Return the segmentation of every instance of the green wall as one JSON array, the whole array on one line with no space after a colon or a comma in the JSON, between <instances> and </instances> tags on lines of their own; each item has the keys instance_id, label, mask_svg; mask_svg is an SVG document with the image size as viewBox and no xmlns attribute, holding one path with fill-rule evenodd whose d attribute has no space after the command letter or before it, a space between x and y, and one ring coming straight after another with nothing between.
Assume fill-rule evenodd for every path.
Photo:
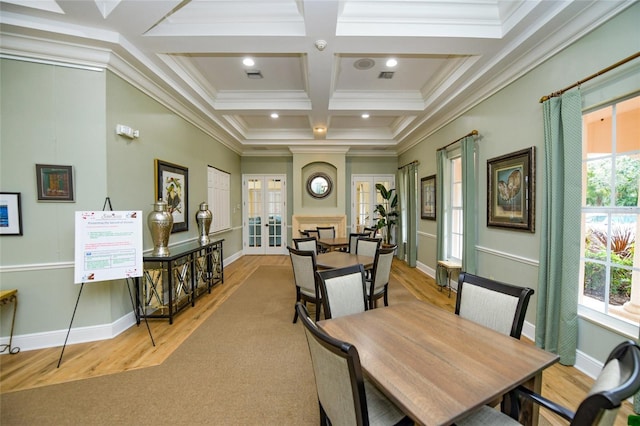
<instances>
[{"instance_id":1,"label":"green wall","mask_svg":"<svg viewBox=\"0 0 640 426\"><path fill-rule=\"evenodd\" d=\"M158 158L189 168L189 231L171 234L170 244L197 238L195 216L199 203L207 199L207 166L211 165L231 173L231 205L241 204L240 156L109 71L93 71L4 59L0 63L0 138L0 191L21 192L23 236L4 236L0 238L1 288L17 288L19 301L14 336L32 335L28 344L33 347L62 345L80 289L74 282L74 212L84 210L102 210L106 197L110 198L113 210L142 210L144 218L151 211L154 198L154 159ZM133 317L131 303L125 280L84 285L69 341L113 336L130 325ZM43 203L36 200L35 165L37 164L73 165L75 181L75 203ZM234 215L231 230L213 236L225 239L224 254L229 257L241 251L241 215ZM140 138L132 140L116 135L116 124L123 124L140 131ZM2 309L1 336L9 336L12 309ZM143 249L148 250L153 247L146 227L143 231Z\"/></svg>"},{"instance_id":2,"label":"green wall","mask_svg":"<svg viewBox=\"0 0 640 426\"><path fill-rule=\"evenodd\" d=\"M539 220L544 184L543 178L544 146L541 97L567 86L640 50L640 4L636 4L620 15L581 39L491 97L479 104L401 155L398 161L402 164L419 159L419 179L436 173L435 153L437 149L458 139L475 129L479 131L478 146L478 175L476 216L478 232L477 243L478 274L515 284L537 288L538 265L540 243ZM487 159L533 146L537 148L536 204L536 233L529 233L486 227ZM578 349L603 362L610 350L623 336L580 319ZM419 220L418 262L425 265L425 269L434 270L436 263L436 221ZM534 294L527 312L526 321L535 324L538 297ZM640 73L640 64L636 64L636 73Z\"/></svg>"}]
</instances>

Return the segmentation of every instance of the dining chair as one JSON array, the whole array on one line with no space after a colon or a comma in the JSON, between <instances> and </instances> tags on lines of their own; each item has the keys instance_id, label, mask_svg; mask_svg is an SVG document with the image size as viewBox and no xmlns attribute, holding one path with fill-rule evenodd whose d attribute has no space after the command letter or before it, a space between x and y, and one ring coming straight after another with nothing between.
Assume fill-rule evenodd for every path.
<instances>
[{"instance_id":1,"label":"dining chair","mask_svg":"<svg viewBox=\"0 0 640 426\"><path fill-rule=\"evenodd\" d=\"M320 297L324 306L324 314L326 319L362 312L367 310L367 301L366 294L364 270L362 264L357 264L348 267L317 271L318 283Z\"/></svg>"},{"instance_id":2,"label":"dining chair","mask_svg":"<svg viewBox=\"0 0 640 426\"><path fill-rule=\"evenodd\" d=\"M349 245L347 251L349 253L355 253L356 251L357 240L360 238L365 238L369 237L369 233L350 233L349 236Z\"/></svg>"},{"instance_id":3,"label":"dining chair","mask_svg":"<svg viewBox=\"0 0 640 426\"><path fill-rule=\"evenodd\" d=\"M315 252L311 250L298 250L287 246L291 260L296 288L296 303L301 302L305 303L310 302L315 304L316 314L316 321L320 319L321 299L317 283L317 278L315 274L316 268L316 263ZM293 323L296 323L298 314L294 307L294 314Z\"/></svg>"},{"instance_id":4,"label":"dining chair","mask_svg":"<svg viewBox=\"0 0 640 426\"><path fill-rule=\"evenodd\" d=\"M388 247L382 247L377 250L375 255L371 278L366 280L367 282L367 295L370 309L376 308L376 300L382 297L384 302L384 306L388 306L388 286L393 258L397 245L395 245Z\"/></svg>"},{"instance_id":5,"label":"dining chair","mask_svg":"<svg viewBox=\"0 0 640 426\"><path fill-rule=\"evenodd\" d=\"M375 238L378 231L378 229L374 227L365 227L363 231L363 233L368 234L367 236L370 238Z\"/></svg>"},{"instance_id":6,"label":"dining chair","mask_svg":"<svg viewBox=\"0 0 640 426\"><path fill-rule=\"evenodd\" d=\"M334 226L327 226L325 227L316 227L316 228L318 235L318 239L333 239L336 237L335 228ZM319 248L324 252L329 251L323 247Z\"/></svg>"},{"instance_id":7,"label":"dining chair","mask_svg":"<svg viewBox=\"0 0 640 426\"><path fill-rule=\"evenodd\" d=\"M293 240L296 250L303 250L312 251L317 254L317 241L315 237L307 237L303 238L294 238Z\"/></svg>"},{"instance_id":8,"label":"dining chair","mask_svg":"<svg viewBox=\"0 0 640 426\"><path fill-rule=\"evenodd\" d=\"M359 255L367 256L371 257L375 257L376 252L380 246L381 240L377 238L358 238L356 245L356 249L355 253Z\"/></svg>"},{"instance_id":9,"label":"dining chair","mask_svg":"<svg viewBox=\"0 0 640 426\"><path fill-rule=\"evenodd\" d=\"M311 319L305 306L298 302L296 306L296 310L304 326L315 378L321 425L412 425L412 421L374 386L363 375L358 352L356 347L348 343L332 337L321 330Z\"/></svg>"},{"instance_id":10,"label":"dining chair","mask_svg":"<svg viewBox=\"0 0 640 426\"><path fill-rule=\"evenodd\" d=\"M520 339L526 312L530 298L534 293L534 289L516 286L464 272L459 275L455 313L460 316L504 334Z\"/></svg>"},{"instance_id":11,"label":"dining chair","mask_svg":"<svg viewBox=\"0 0 640 426\"><path fill-rule=\"evenodd\" d=\"M574 412L559 404L522 386L516 388L515 392L523 399L528 399L567 420L570 425L580 426L587 425L608 426L613 425L622 402L634 395L640 390L640 345L630 340L621 343L614 348L608 357L604 366L587 395ZM513 418L495 409L484 406L455 424L459 426L494 425L516 426L520 424L517 420L519 404L515 404L516 411L512 413Z\"/></svg>"}]
</instances>

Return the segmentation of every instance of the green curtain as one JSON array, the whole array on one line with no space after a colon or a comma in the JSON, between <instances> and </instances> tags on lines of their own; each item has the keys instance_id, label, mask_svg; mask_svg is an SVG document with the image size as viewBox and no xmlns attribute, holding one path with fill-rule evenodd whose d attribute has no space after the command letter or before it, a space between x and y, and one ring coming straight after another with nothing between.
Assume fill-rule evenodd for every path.
<instances>
[{"instance_id":1,"label":"green curtain","mask_svg":"<svg viewBox=\"0 0 640 426\"><path fill-rule=\"evenodd\" d=\"M463 221L463 239L462 262L462 271L474 274L476 273L476 245L477 237L476 220L477 214L476 191L477 187L476 180L476 173L475 136L467 136L461 141L462 155L461 159L462 163Z\"/></svg>"},{"instance_id":2,"label":"green curtain","mask_svg":"<svg viewBox=\"0 0 640 426\"><path fill-rule=\"evenodd\" d=\"M398 229L396 241L401 241L398 245L397 257L401 259L406 259L407 264L411 267L416 267L417 263L417 228L418 206L418 192L417 163L412 163L399 169L397 179L398 197L399 209L401 213L398 219Z\"/></svg>"},{"instance_id":3,"label":"green curtain","mask_svg":"<svg viewBox=\"0 0 640 426\"><path fill-rule=\"evenodd\" d=\"M537 304L536 343L541 348L558 354L562 365L575 365L578 329L577 306L578 302L579 280L582 189L582 127L581 94L579 88L564 94L560 97L553 97L543 103L545 156L544 173L544 190L541 203L540 258L538 279Z\"/></svg>"},{"instance_id":4,"label":"green curtain","mask_svg":"<svg viewBox=\"0 0 640 426\"><path fill-rule=\"evenodd\" d=\"M445 161L447 160L446 151L447 150L441 149L436 152L436 221L436 260L438 261L444 259L444 245L445 239L444 232L445 228L444 205L444 180ZM440 286L445 286L448 278L446 270L442 268L438 269L436 266L436 284Z\"/></svg>"}]
</instances>

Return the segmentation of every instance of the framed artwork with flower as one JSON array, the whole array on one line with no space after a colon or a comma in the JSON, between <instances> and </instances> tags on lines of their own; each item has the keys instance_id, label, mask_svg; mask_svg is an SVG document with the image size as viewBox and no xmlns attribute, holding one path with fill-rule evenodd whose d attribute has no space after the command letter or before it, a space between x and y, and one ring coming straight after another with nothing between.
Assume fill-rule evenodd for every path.
<instances>
[{"instance_id":1,"label":"framed artwork with flower","mask_svg":"<svg viewBox=\"0 0 640 426\"><path fill-rule=\"evenodd\" d=\"M169 212L173 217L173 224L172 233L176 232L187 231L189 226L188 205L188 168L157 159L155 161L155 199L167 202Z\"/></svg>"}]
</instances>

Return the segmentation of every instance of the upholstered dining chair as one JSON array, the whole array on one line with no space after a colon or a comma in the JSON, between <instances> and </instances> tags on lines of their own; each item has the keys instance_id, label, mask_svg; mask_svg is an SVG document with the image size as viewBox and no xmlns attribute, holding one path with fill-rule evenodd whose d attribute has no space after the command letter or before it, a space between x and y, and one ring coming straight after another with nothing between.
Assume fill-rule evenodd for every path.
<instances>
[{"instance_id":1,"label":"upholstered dining chair","mask_svg":"<svg viewBox=\"0 0 640 426\"><path fill-rule=\"evenodd\" d=\"M303 238L294 238L293 240L296 250L303 250L312 251L317 254L317 241L315 237L307 237Z\"/></svg>"},{"instance_id":2,"label":"upholstered dining chair","mask_svg":"<svg viewBox=\"0 0 640 426\"><path fill-rule=\"evenodd\" d=\"M374 227L365 227L363 231L363 233L369 234L368 235L368 237L373 238L375 238L378 231L378 229Z\"/></svg>"},{"instance_id":3,"label":"upholstered dining chair","mask_svg":"<svg viewBox=\"0 0 640 426\"><path fill-rule=\"evenodd\" d=\"M316 263L315 252L311 250L298 250L287 246L291 260L296 288L296 302L302 302L306 305L307 302L315 303L316 321L320 319L321 302L321 298L317 284L317 278L315 274L316 268ZM294 308L294 314L293 323L296 323L298 315Z\"/></svg>"},{"instance_id":4,"label":"upholstered dining chair","mask_svg":"<svg viewBox=\"0 0 640 426\"><path fill-rule=\"evenodd\" d=\"M520 339L526 312L530 297L534 294L534 290L530 288L517 286L463 272L459 274L455 314L512 337Z\"/></svg>"},{"instance_id":5,"label":"upholstered dining chair","mask_svg":"<svg viewBox=\"0 0 640 426\"><path fill-rule=\"evenodd\" d=\"M349 236L349 243L348 252L351 253L356 253L356 249L357 241L360 238L368 238L370 234L366 233L350 233Z\"/></svg>"},{"instance_id":6,"label":"upholstered dining chair","mask_svg":"<svg viewBox=\"0 0 640 426\"><path fill-rule=\"evenodd\" d=\"M384 306L388 306L388 286L391 268L395 250L398 245L394 245L389 247L382 247L377 250L374 260L371 278L366 280L367 282L367 295L370 309L376 308L376 300L382 297L384 302Z\"/></svg>"},{"instance_id":7,"label":"upholstered dining chair","mask_svg":"<svg viewBox=\"0 0 640 426\"><path fill-rule=\"evenodd\" d=\"M622 402L636 393L640 390L640 348L637 343L630 340L621 343L612 350L604 366L587 395L574 412L522 386L517 388L515 392L523 399L528 399L562 417L572 426L594 425L601 426L609 426L613 425ZM459 426L491 425L496 426L516 426L520 424L517 420L519 414L516 408L512 418L495 409L485 406L455 424Z\"/></svg>"},{"instance_id":8,"label":"upholstered dining chair","mask_svg":"<svg viewBox=\"0 0 640 426\"><path fill-rule=\"evenodd\" d=\"M355 254L366 256L375 257L376 252L380 246L382 240L375 238L359 238L357 241Z\"/></svg>"},{"instance_id":9,"label":"upholstered dining chair","mask_svg":"<svg viewBox=\"0 0 640 426\"><path fill-rule=\"evenodd\" d=\"M363 376L359 356L356 347L346 342L333 338L321 330L311 319L306 308L302 303L298 302L295 307L299 317L304 326L314 372L320 415L320 422L321 426L332 425L413 425L412 421Z\"/></svg>"},{"instance_id":10,"label":"upholstered dining chair","mask_svg":"<svg viewBox=\"0 0 640 426\"><path fill-rule=\"evenodd\" d=\"M362 312L367 310L367 303L364 270L362 264L358 264L342 268L317 271L319 292L324 308L324 314L326 319Z\"/></svg>"},{"instance_id":11,"label":"upholstered dining chair","mask_svg":"<svg viewBox=\"0 0 640 426\"><path fill-rule=\"evenodd\" d=\"M334 226L328 226L326 227L318 227L316 228L318 232L319 239L332 239L336 237L335 228Z\"/></svg>"}]
</instances>

